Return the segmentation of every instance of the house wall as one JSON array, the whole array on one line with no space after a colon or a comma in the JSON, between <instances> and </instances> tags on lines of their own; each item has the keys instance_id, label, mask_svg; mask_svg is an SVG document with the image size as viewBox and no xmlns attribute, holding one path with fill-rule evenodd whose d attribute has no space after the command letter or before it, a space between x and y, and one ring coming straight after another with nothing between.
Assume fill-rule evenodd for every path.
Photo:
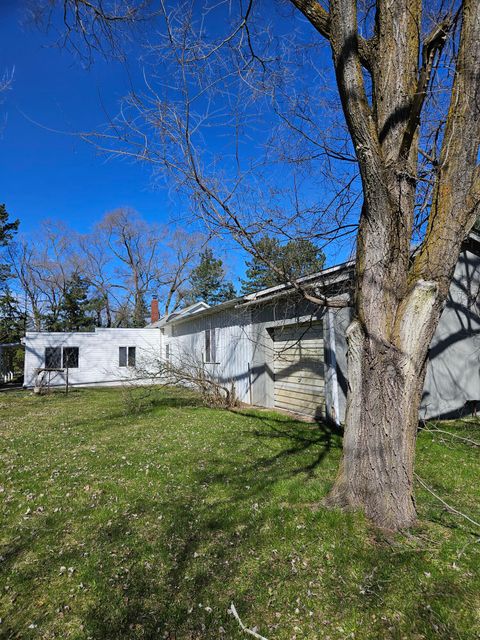
<instances>
[{"instance_id":1,"label":"house wall","mask_svg":"<svg viewBox=\"0 0 480 640\"><path fill-rule=\"evenodd\" d=\"M442 418L455 417L465 411L470 412L473 401L480 400L480 257L471 251L464 251L461 255L456 267L447 303L430 347L427 370L420 412L420 418Z\"/></svg>"},{"instance_id":2,"label":"house wall","mask_svg":"<svg viewBox=\"0 0 480 640\"><path fill-rule=\"evenodd\" d=\"M215 327L217 338L217 364L205 364L206 368L214 372L222 382L234 381L239 399L243 402L269 408L274 408L274 374L273 361L274 351L272 335L275 328L300 323L323 321L325 336L325 352L320 356L326 362L326 400L327 416L333 420L338 420L337 414L333 409L333 386L342 384L346 392L345 364L346 354L344 333L350 317L350 309L334 310L330 326L325 320L325 309L319 309L307 301L289 296L270 303L229 308L174 322L165 328L162 357L166 358L165 348L169 343L171 356L179 362L186 361L193 356L199 363L205 358L205 329ZM344 414L345 394L341 390L337 395L340 413ZM332 348L341 350L336 359L332 357ZM332 370L335 361L335 376ZM332 333L333 341L329 339Z\"/></svg>"},{"instance_id":3,"label":"house wall","mask_svg":"<svg viewBox=\"0 0 480 640\"><path fill-rule=\"evenodd\" d=\"M215 337L216 363L205 363L205 368L214 374L220 382L228 384L234 383L238 398L243 402L250 403L250 377L249 364L251 360L252 349L250 315L250 311L229 308L210 314L203 314L198 317L193 315L186 320L176 322L166 328L162 357L166 358L165 347L169 345L172 359L178 364L186 366L192 362L201 363L205 361L205 329L215 329Z\"/></svg>"},{"instance_id":4,"label":"house wall","mask_svg":"<svg viewBox=\"0 0 480 640\"><path fill-rule=\"evenodd\" d=\"M146 379L138 381L145 383L148 379L148 371L154 373L155 360L160 356L160 333L158 329L98 329L94 332L50 333L46 332L27 332L25 339L25 372L24 387L34 387L36 378L35 369L45 367L45 347L79 346L79 367L69 369L69 383L73 385L109 384L118 384L126 380L132 380L144 375ZM119 346L136 346L136 369L119 366ZM61 385L65 383L63 374L57 374L51 385ZM139 370L148 369L145 373L139 373Z\"/></svg>"}]
</instances>

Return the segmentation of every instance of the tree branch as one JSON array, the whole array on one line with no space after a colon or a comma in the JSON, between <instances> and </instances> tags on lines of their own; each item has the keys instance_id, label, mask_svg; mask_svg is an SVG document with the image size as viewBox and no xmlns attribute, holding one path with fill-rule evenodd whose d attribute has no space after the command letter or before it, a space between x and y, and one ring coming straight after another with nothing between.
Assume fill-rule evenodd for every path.
<instances>
[{"instance_id":1,"label":"tree branch","mask_svg":"<svg viewBox=\"0 0 480 640\"><path fill-rule=\"evenodd\" d=\"M330 15L320 4L317 0L291 0L292 4L303 14L320 34L329 41L331 36L330 29ZM360 60L363 67L371 72L371 55L372 49L371 42L366 40L358 35L358 51Z\"/></svg>"},{"instance_id":2,"label":"tree branch","mask_svg":"<svg viewBox=\"0 0 480 640\"><path fill-rule=\"evenodd\" d=\"M412 103L410 112L400 148L399 155L399 159L407 159L415 133L420 121L420 116L427 94L428 87L435 59L440 55L448 36L456 21L458 14L455 17L448 16L432 30L423 43L422 52L422 65L419 71L417 86Z\"/></svg>"}]
</instances>

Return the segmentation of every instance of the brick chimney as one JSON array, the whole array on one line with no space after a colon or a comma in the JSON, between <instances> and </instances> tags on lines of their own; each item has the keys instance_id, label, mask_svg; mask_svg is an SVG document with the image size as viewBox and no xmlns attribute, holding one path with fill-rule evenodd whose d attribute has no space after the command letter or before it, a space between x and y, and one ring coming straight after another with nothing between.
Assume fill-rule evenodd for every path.
<instances>
[{"instance_id":1,"label":"brick chimney","mask_svg":"<svg viewBox=\"0 0 480 640\"><path fill-rule=\"evenodd\" d=\"M158 321L160 317L159 312L159 308L158 299L154 298L153 298L151 302L151 323L154 323Z\"/></svg>"}]
</instances>

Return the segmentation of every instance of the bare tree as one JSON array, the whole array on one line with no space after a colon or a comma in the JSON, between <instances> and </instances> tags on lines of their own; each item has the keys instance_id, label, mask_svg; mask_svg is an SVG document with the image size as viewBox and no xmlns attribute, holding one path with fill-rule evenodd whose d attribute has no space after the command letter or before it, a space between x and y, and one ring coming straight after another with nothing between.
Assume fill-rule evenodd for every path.
<instances>
[{"instance_id":1,"label":"bare tree","mask_svg":"<svg viewBox=\"0 0 480 640\"><path fill-rule=\"evenodd\" d=\"M81 270L81 264L72 239L72 233L63 225L46 221L41 224L36 241L30 241L25 238L9 247L8 252L14 276L28 303L28 311L32 318L35 330L40 330L46 326L51 327L55 326L59 316L62 302L68 282L73 273Z\"/></svg>"},{"instance_id":2,"label":"bare tree","mask_svg":"<svg viewBox=\"0 0 480 640\"><path fill-rule=\"evenodd\" d=\"M117 270L117 274L120 278L121 284L116 286L122 286L131 298L133 302L133 326L144 326L146 314L145 296L157 280L159 255L161 238L159 230L145 222L134 210L123 208L106 214L96 228L95 233L104 234L109 249L118 261L120 266Z\"/></svg>"},{"instance_id":3,"label":"bare tree","mask_svg":"<svg viewBox=\"0 0 480 640\"><path fill-rule=\"evenodd\" d=\"M81 235L78 240L79 248L79 252L82 257L84 266L82 275L86 278L93 288L100 307L104 314L104 323L106 327L112 327L114 321L115 311L122 305L117 294L122 286L115 282L114 273L114 268L112 262L113 257L103 235L93 232L94 233Z\"/></svg>"},{"instance_id":4,"label":"bare tree","mask_svg":"<svg viewBox=\"0 0 480 640\"><path fill-rule=\"evenodd\" d=\"M190 233L179 227L171 231L165 242L159 267L158 283L163 303L163 312L167 314L176 310L182 303L192 269L196 266L201 251L209 240L205 235L198 233Z\"/></svg>"},{"instance_id":5,"label":"bare tree","mask_svg":"<svg viewBox=\"0 0 480 640\"><path fill-rule=\"evenodd\" d=\"M33 326L35 331L40 331L42 327L42 306L41 293L38 282L38 274L35 266L36 256L34 249L24 239L7 247L7 255L12 269L12 273L25 297L28 307L28 313L33 321Z\"/></svg>"},{"instance_id":6,"label":"bare tree","mask_svg":"<svg viewBox=\"0 0 480 640\"><path fill-rule=\"evenodd\" d=\"M212 232L233 237L243 249L252 253L259 234L308 235L332 244L354 229L356 233L356 282L353 300L354 319L348 329L349 377L343 460L329 500L335 505L361 507L376 524L393 530L410 526L416 519L413 497L414 457L419 404L424 380L428 348L443 308L462 243L476 219L480 197L479 145L480 141L480 8L478 0L423 2L419 0L377 0L372 6L352 0L330 0L327 8L317 0L292 0L281 5L286 26L293 19L298 30L281 34L282 47L272 31L261 3L250 2L162 6L164 25L162 36L149 50L154 59L144 92L132 92L110 130L93 138L103 149L150 162L156 172L167 172L192 199L197 214ZM335 183L341 162L348 164L334 197L316 201L310 193L326 180ZM219 33L205 25L221 9L226 9L225 31ZM285 133L265 139L260 132L274 127L273 111ZM328 96L316 114L308 107L319 92ZM334 108L333 85L339 99L344 120L337 123ZM319 41L326 43L333 61L333 75L324 54L319 53ZM363 199L357 227L353 208L360 193ZM328 298L304 293L313 303L329 304ZM302 70L310 61L309 72L304 77L305 93L299 89ZM220 153L217 147L220 135L226 142ZM412 241L421 243L412 256Z\"/></svg>"}]
</instances>

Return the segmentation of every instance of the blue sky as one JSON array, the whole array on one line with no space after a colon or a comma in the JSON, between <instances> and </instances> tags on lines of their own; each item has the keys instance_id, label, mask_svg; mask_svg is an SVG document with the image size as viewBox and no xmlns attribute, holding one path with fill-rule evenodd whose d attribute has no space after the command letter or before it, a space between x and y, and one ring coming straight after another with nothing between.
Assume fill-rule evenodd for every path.
<instances>
[{"instance_id":1,"label":"blue sky","mask_svg":"<svg viewBox=\"0 0 480 640\"><path fill-rule=\"evenodd\" d=\"M163 224L174 217L177 221L182 215L182 205L165 185L153 182L149 166L118 159L108 159L78 137L75 132L96 130L118 112L120 100L131 89L130 78L135 85L141 82L142 67L137 61L138 51L130 51L127 68L119 62L98 57L88 68L73 57L70 51L54 46L55 30L46 34L32 25L24 25L23 0L0 0L0 73L14 69L13 85L0 106L0 202L4 202L12 216L20 219L22 233L34 234L40 221L46 219L61 220L79 232L87 232L106 212L121 206L133 207L148 221ZM228 247L228 261L231 273L242 274L244 256L240 250ZM287 34L292 24L280 12L274 20L278 34L283 29ZM337 261L347 258L347 250L340 248L328 262ZM320 67L329 68L328 59L318 60ZM330 195L326 192L322 195L329 201Z\"/></svg>"},{"instance_id":2,"label":"blue sky","mask_svg":"<svg viewBox=\"0 0 480 640\"><path fill-rule=\"evenodd\" d=\"M99 59L87 69L74 61L70 52L51 46L53 35L49 37L32 26L22 26L21 0L1 0L0 5L0 72L14 69L13 85L0 109L0 201L5 202L11 215L20 218L23 232L32 232L42 218L61 219L79 231L85 231L107 211L123 205L133 206L149 221L165 222L173 212L173 204L166 189L154 188L148 167L116 159L108 160L75 136L53 132L58 131L70 132L94 130L106 121L106 113L115 114L120 98L128 92L127 74L119 63Z\"/></svg>"}]
</instances>

